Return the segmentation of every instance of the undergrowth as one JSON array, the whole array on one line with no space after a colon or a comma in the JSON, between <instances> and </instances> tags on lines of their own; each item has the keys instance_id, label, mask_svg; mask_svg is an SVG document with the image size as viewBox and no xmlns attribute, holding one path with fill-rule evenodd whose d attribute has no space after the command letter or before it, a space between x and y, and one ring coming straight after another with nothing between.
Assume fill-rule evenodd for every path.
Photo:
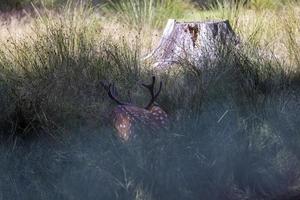
<instances>
[{"instance_id":1,"label":"undergrowth","mask_svg":"<svg viewBox=\"0 0 300 200\"><path fill-rule=\"evenodd\" d=\"M293 194L299 184L299 160L300 90L298 53L299 47L295 41L295 26L291 24L288 40L290 62L284 62L274 55L266 54L265 48L254 41L259 39L258 35L251 41L243 40L238 49L228 49L222 52L217 62L209 63L206 69L199 69L188 63L183 64L167 70L157 70L141 60L143 49L143 37L138 37L127 42L126 38L118 40L102 31L102 21L94 15L94 8L82 6L76 7L70 6L60 14L45 11L32 23L32 31L21 39L11 38L1 41L0 52L0 100L1 138L0 199L238 199L270 199ZM148 82L152 75L156 75L163 83L163 88L157 103L168 113L171 123L170 129L152 135L143 130L137 133L137 137L130 143L123 143L118 139L112 127L110 113L115 106L101 86L100 81L114 82L122 99L143 106L148 99L146 93L140 86L142 82ZM141 20L145 20L149 17L147 12ZM140 21L132 23L139 25Z\"/></svg>"}]
</instances>

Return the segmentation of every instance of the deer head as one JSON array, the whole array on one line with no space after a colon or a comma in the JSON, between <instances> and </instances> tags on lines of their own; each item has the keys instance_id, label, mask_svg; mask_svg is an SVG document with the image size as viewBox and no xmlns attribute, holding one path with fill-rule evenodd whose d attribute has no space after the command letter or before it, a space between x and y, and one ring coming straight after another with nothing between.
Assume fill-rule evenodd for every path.
<instances>
[{"instance_id":1,"label":"deer head","mask_svg":"<svg viewBox=\"0 0 300 200\"><path fill-rule=\"evenodd\" d=\"M142 84L142 86L148 89L150 93L151 97L149 102L145 108L140 107L127 103L122 102L118 100L115 94L116 92L114 85L110 84L107 85L102 82L101 84L107 92L109 97L118 104L114 109L112 113L113 120L113 124L116 130L119 137L126 141L134 134L134 129L138 126L146 129L147 130L158 131L159 129L166 128L167 126L168 117L165 111L158 106L154 105L155 101L159 95L161 91L162 87L162 83L160 80L158 91L155 92L155 83L156 79L153 75L151 84Z\"/></svg>"}]
</instances>

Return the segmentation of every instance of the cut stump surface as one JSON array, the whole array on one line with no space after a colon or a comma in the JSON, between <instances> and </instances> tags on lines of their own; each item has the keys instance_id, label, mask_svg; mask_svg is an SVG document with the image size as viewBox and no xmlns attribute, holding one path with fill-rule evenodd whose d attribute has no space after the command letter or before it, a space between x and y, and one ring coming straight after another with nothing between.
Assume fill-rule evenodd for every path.
<instances>
[{"instance_id":1,"label":"cut stump surface","mask_svg":"<svg viewBox=\"0 0 300 200\"><path fill-rule=\"evenodd\" d=\"M166 67L186 60L195 64L199 67L203 67L203 60L215 60L218 56L219 49L222 47L234 44L235 46L238 42L238 40L230 25L228 20L213 21L193 22L178 22L173 19L169 19L157 48L143 59L153 59L155 64L153 65L156 67Z\"/></svg>"}]
</instances>

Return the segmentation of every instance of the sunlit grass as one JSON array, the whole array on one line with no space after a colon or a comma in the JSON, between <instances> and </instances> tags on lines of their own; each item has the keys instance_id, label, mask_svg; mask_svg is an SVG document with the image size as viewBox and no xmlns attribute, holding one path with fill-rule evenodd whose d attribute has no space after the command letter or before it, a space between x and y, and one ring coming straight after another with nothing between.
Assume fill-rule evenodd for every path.
<instances>
[{"instance_id":1,"label":"sunlit grass","mask_svg":"<svg viewBox=\"0 0 300 200\"><path fill-rule=\"evenodd\" d=\"M146 26L149 26L155 28L161 28L165 23L168 18L174 18L179 19L183 17L186 12L190 12L191 8L193 10L192 5L181 0L135 0L115 1L111 0L106 6L104 10L108 13L109 18L116 16L122 23L128 26L132 26L133 28L140 29Z\"/></svg>"}]
</instances>

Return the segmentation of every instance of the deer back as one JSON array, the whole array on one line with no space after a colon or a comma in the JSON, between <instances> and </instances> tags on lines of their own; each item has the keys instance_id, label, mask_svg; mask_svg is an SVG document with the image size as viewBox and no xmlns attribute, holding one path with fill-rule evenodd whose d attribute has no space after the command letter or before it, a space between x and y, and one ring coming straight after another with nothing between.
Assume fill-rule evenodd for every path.
<instances>
[{"instance_id":1,"label":"deer back","mask_svg":"<svg viewBox=\"0 0 300 200\"><path fill-rule=\"evenodd\" d=\"M165 111L163 111L159 106L154 106L149 110L135 106L129 105L118 105L113 111L113 123L116 130L120 138L124 140L128 140L132 136L133 136L136 129L142 130L153 131L158 131L167 127L168 121L168 117Z\"/></svg>"}]
</instances>

